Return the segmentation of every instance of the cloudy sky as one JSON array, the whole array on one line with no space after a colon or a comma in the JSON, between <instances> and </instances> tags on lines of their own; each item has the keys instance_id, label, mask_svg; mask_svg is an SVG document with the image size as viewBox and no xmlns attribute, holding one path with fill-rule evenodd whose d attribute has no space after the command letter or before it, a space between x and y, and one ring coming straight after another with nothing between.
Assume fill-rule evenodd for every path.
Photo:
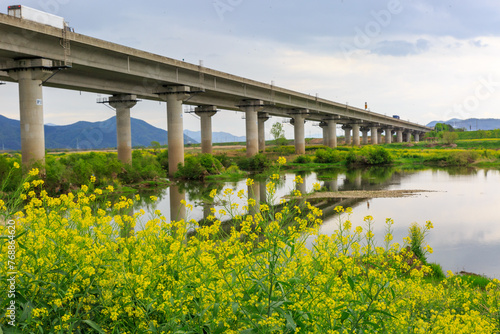
<instances>
[{"instance_id":1,"label":"cloudy sky","mask_svg":"<svg viewBox=\"0 0 500 334\"><path fill-rule=\"evenodd\" d=\"M389 115L398 114L403 119L423 124L436 120L500 117L500 5L497 0L420 1L416 0L251 0L152 0L143 5L136 1L19 0L17 3L63 16L78 33L197 64L202 60L203 66L278 86L363 108L366 101L371 111ZM104 120L114 115L113 111L96 102L97 94L44 88L45 123L67 124L82 120L93 121ZM166 108L164 103L143 101L132 109L132 117L142 119L158 127L166 128ZM242 135L244 130L243 114L224 110L213 117L213 130ZM0 114L18 120L17 84L9 83L0 87ZM189 114L185 118L184 129L199 130L199 120ZM306 136L319 136L321 129L311 123L306 123ZM287 137L293 138L293 128L286 124ZM273 118L266 123L267 129L281 118ZM2 1L5 5L0 11L6 14L8 4Z\"/></svg>"}]
</instances>

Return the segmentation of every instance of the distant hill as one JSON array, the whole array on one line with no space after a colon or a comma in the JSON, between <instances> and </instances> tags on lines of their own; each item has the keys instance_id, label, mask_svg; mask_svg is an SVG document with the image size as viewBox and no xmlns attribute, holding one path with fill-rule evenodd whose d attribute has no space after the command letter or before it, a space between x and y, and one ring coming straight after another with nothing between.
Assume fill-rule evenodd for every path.
<instances>
[{"instance_id":1,"label":"distant hill","mask_svg":"<svg viewBox=\"0 0 500 334\"><path fill-rule=\"evenodd\" d=\"M117 146L116 141L116 116L101 122L89 122L81 121L73 124L57 126L53 125L45 125L45 145L47 149L93 149L114 148ZM132 147L150 146L152 141L156 141L163 145L168 144L167 131L155 127L142 120L131 118L132 142ZM17 120L13 120L0 115L0 149L7 150L21 150L20 129L20 122ZM186 144L197 143L197 141L184 134L184 141Z\"/></svg>"},{"instance_id":2,"label":"distant hill","mask_svg":"<svg viewBox=\"0 0 500 334\"><path fill-rule=\"evenodd\" d=\"M212 142L215 143L237 142L245 142L247 137L243 136L236 136L226 132L213 132L212 135ZM184 134L192 138L198 142L201 142L201 131L196 131L184 130Z\"/></svg>"},{"instance_id":3,"label":"distant hill","mask_svg":"<svg viewBox=\"0 0 500 334\"><path fill-rule=\"evenodd\" d=\"M445 123L450 125L456 128L464 128L468 131L483 130L489 130L500 129L500 119L495 119L491 118L485 119L471 118L464 120L454 118L447 121L433 121L426 125L429 127L434 127L436 123Z\"/></svg>"}]
</instances>

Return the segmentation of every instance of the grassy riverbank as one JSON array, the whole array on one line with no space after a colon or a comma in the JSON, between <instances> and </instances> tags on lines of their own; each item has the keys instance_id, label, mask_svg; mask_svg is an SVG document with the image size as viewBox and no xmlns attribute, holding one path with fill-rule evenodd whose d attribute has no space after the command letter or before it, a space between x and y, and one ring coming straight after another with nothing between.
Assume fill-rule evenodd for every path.
<instances>
[{"instance_id":1,"label":"grassy riverbank","mask_svg":"<svg viewBox=\"0 0 500 334\"><path fill-rule=\"evenodd\" d=\"M132 213L130 209L137 197L108 203L109 197L92 182L79 188L74 195L48 196L34 170L23 183L16 200L26 203L22 212L11 212L12 203L0 203L0 214L6 223L0 227L1 262L6 264L8 255L12 255L13 269L4 264L0 269L0 290L11 290L10 271L15 271L15 298L4 294L0 299L0 307L5 311L14 299L16 329L20 333L34 332L111 333L294 333L357 333L366 332L401 333L498 333L500 329L500 281L491 279L479 286L462 277L450 273L444 278L438 266L426 264L425 255L433 249L424 242L432 227L430 222L409 226L408 238L398 243L392 237L393 220L387 219L384 245L375 244L372 217L366 217L364 227L353 229L350 220L339 220L337 230L330 236L317 234L317 228L321 223L321 211L305 202L289 202L278 209L247 199L245 209L235 204L237 197L248 198L245 192L234 193L230 188L212 192L210 198L225 204L225 209L213 213L207 225L197 228L194 221L168 222L160 211ZM279 176L276 172L267 181L268 194L272 196ZM235 226L226 233L221 228L222 218L231 218ZM3 331L12 330L7 316L0 320ZM246 214L248 207L255 213Z\"/></svg>"}]
</instances>

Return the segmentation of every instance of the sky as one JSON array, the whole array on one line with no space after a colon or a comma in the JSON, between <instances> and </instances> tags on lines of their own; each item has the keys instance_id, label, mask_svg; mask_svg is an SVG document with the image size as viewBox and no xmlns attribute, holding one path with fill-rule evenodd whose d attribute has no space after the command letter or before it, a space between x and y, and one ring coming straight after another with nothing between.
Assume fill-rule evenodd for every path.
<instances>
[{"instance_id":1,"label":"sky","mask_svg":"<svg viewBox=\"0 0 500 334\"><path fill-rule=\"evenodd\" d=\"M426 0L281 0L152 0L143 5L139 1L51 0L1 2L0 12L6 13L8 5L21 4L63 17L78 33L199 65L201 60L205 67L267 83L362 108L366 103L371 111L387 115L398 115L403 119L425 125L434 120L477 118L500 118L500 5L497 0ZM44 122L60 125L82 121L101 121L114 116L114 111L95 101L100 94L45 88L44 93ZM131 110L131 116L146 121L155 126L166 129L166 103L142 101ZM213 131L223 131L243 136L245 127L241 112L220 111L213 118ZM17 84L0 85L0 114L10 118L19 119ZM200 130L200 121L190 113L184 119L184 128L195 131ZM321 129L313 122L306 122L306 137L321 137ZM266 122L267 133L273 123L286 121L275 116ZM293 138L293 126L284 123L287 138Z\"/></svg>"}]
</instances>

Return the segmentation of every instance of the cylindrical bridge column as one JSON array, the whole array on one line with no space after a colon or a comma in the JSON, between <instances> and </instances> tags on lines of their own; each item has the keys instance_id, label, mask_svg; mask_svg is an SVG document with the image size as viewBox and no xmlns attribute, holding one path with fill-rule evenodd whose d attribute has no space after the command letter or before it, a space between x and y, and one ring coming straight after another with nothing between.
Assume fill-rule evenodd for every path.
<instances>
[{"instance_id":1,"label":"cylindrical bridge column","mask_svg":"<svg viewBox=\"0 0 500 334\"><path fill-rule=\"evenodd\" d=\"M386 128L385 131L385 143L387 144L391 144L392 142L392 129L390 128Z\"/></svg>"},{"instance_id":2,"label":"cylindrical bridge column","mask_svg":"<svg viewBox=\"0 0 500 334\"><path fill-rule=\"evenodd\" d=\"M298 154L305 154L305 135L304 130L305 116L301 114L297 114L293 116L294 134L295 153Z\"/></svg>"},{"instance_id":3,"label":"cylindrical bridge column","mask_svg":"<svg viewBox=\"0 0 500 334\"><path fill-rule=\"evenodd\" d=\"M19 86L20 124L21 130L21 146L22 164L27 167L36 162L45 162L45 143L43 113L43 103L42 82L53 73L43 67L52 67L52 61L44 59L29 59L15 61L14 69L7 70L10 77L18 82Z\"/></svg>"},{"instance_id":4,"label":"cylindrical bridge column","mask_svg":"<svg viewBox=\"0 0 500 334\"><path fill-rule=\"evenodd\" d=\"M420 133L418 132L414 132L414 140L417 144L420 140Z\"/></svg>"},{"instance_id":5,"label":"cylindrical bridge column","mask_svg":"<svg viewBox=\"0 0 500 334\"><path fill-rule=\"evenodd\" d=\"M368 143L368 134L369 128L365 127L361 127L360 129L362 133L362 143L363 145L367 145Z\"/></svg>"},{"instance_id":6,"label":"cylindrical bridge column","mask_svg":"<svg viewBox=\"0 0 500 334\"><path fill-rule=\"evenodd\" d=\"M216 106L200 106L195 109L195 114L200 117L201 129L201 153L207 153L212 154L212 123L211 118L216 114L217 110Z\"/></svg>"},{"instance_id":7,"label":"cylindrical bridge column","mask_svg":"<svg viewBox=\"0 0 500 334\"><path fill-rule=\"evenodd\" d=\"M130 109L136 105L137 101L137 95L119 94L109 98L109 105L116 109L116 120L117 142L117 150L118 158L122 163L129 164L132 162L132 137L131 132Z\"/></svg>"},{"instance_id":8,"label":"cylindrical bridge column","mask_svg":"<svg viewBox=\"0 0 500 334\"><path fill-rule=\"evenodd\" d=\"M403 142L410 142L411 140L411 132L410 134L409 130L404 130L403 133Z\"/></svg>"},{"instance_id":9,"label":"cylindrical bridge column","mask_svg":"<svg viewBox=\"0 0 500 334\"><path fill-rule=\"evenodd\" d=\"M346 124L342 126L343 131L344 129L345 137L345 145L351 145L351 129L352 129L350 125L348 124Z\"/></svg>"},{"instance_id":10,"label":"cylindrical bridge column","mask_svg":"<svg viewBox=\"0 0 500 334\"><path fill-rule=\"evenodd\" d=\"M324 121L321 121L319 125L322 129L323 137L323 144L324 146L328 146L328 123Z\"/></svg>"},{"instance_id":11,"label":"cylindrical bridge column","mask_svg":"<svg viewBox=\"0 0 500 334\"><path fill-rule=\"evenodd\" d=\"M403 131L402 129L398 129L396 130L397 138L396 136L396 141L399 143L403 142Z\"/></svg>"},{"instance_id":12,"label":"cylindrical bridge column","mask_svg":"<svg viewBox=\"0 0 500 334\"><path fill-rule=\"evenodd\" d=\"M179 164L184 164L184 145L183 122L183 115L182 106L183 102L189 95L190 91L190 87L186 86L166 86L167 92L159 95L163 96L167 103L167 110L168 152L169 176L174 176L178 169Z\"/></svg>"},{"instance_id":13,"label":"cylindrical bridge column","mask_svg":"<svg viewBox=\"0 0 500 334\"><path fill-rule=\"evenodd\" d=\"M360 133L359 128L360 128L359 124L352 124L353 140L353 145L356 146L360 146Z\"/></svg>"},{"instance_id":14,"label":"cylindrical bridge column","mask_svg":"<svg viewBox=\"0 0 500 334\"><path fill-rule=\"evenodd\" d=\"M258 152L258 115L257 113L263 109L263 100L242 100L239 106L241 110L245 112L246 134L246 156L251 157L255 156Z\"/></svg>"},{"instance_id":15,"label":"cylindrical bridge column","mask_svg":"<svg viewBox=\"0 0 500 334\"><path fill-rule=\"evenodd\" d=\"M328 125L327 128L328 147L332 148L336 148L337 146L337 134L336 130L337 128L337 124L335 120L327 120Z\"/></svg>"},{"instance_id":16,"label":"cylindrical bridge column","mask_svg":"<svg viewBox=\"0 0 500 334\"><path fill-rule=\"evenodd\" d=\"M378 128L379 127L373 126L371 128L371 143L374 145L378 144Z\"/></svg>"},{"instance_id":17,"label":"cylindrical bridge column","mask_svg":"<svg viewBox=\"0 0 500 334\"><path fill-rule=\"evenodd\" d=\"M269 117L268 113L260 112L258 114L258 145L259 151L265 152L265 123L269 118Z\"/></svg>"}]
</instances>

